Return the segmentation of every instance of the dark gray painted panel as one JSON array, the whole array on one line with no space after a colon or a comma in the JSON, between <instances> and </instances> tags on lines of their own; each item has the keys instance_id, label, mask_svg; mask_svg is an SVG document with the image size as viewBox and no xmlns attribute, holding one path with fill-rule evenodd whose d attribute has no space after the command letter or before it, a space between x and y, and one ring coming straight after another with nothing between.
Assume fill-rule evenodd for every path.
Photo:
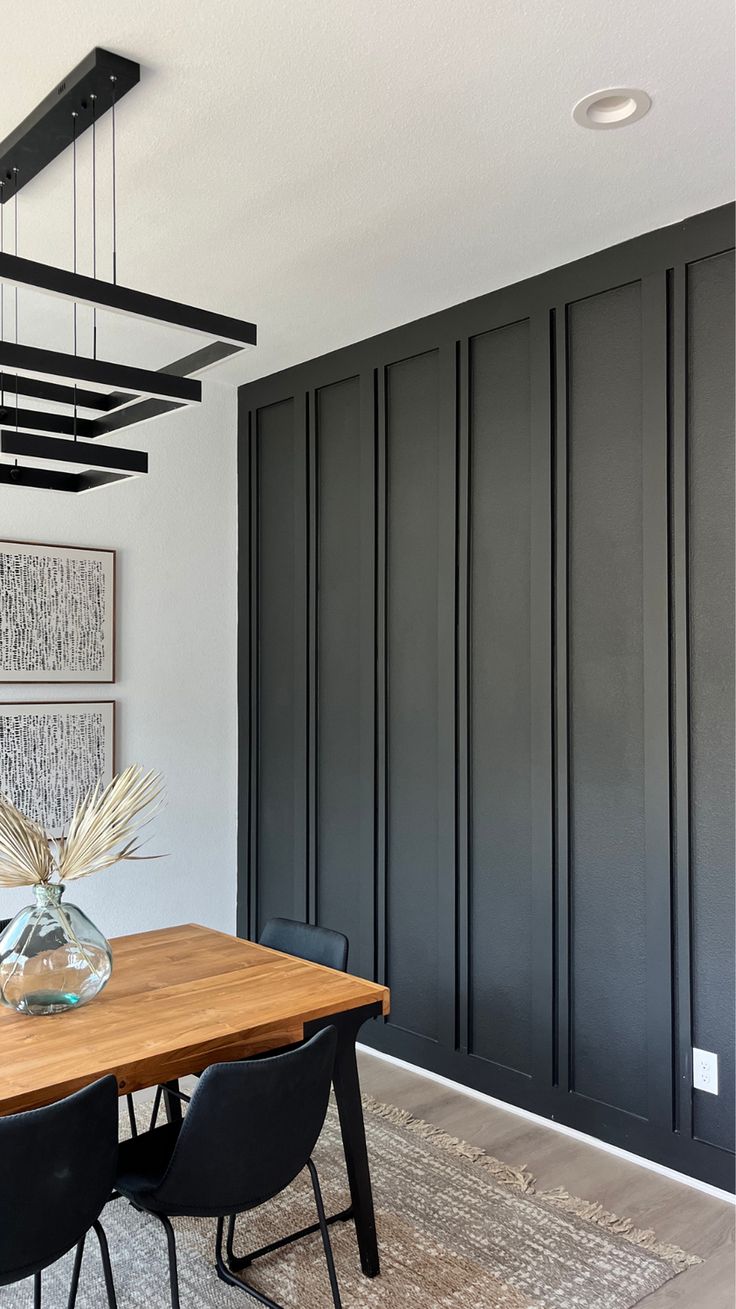
<instances>
[{"instance_id":1,"label":"dark gray painted panel","mask_svg":"<svg viewBox=\"0 0 736 1309\"><path fill-rule=\"evenodd\" d=\"M474 338L471 342L470 425L470 826L470 1045L473 1053L527 1073L531 1073L532 961L531 662L530 637L531 456L530 323L523 321Z\"/></svg>"},{"instance_id":2,"label":"dark gray painted panel","mask_svg":"<svg viewBox=\"0 0 736 1309\"><path fill-rule=\"evenodd\" d=\"M734 1149L734 641L733 612L734 580L734 257L732 252L694 264L688 269L689 453L690 706L692 970L693 1044L719 1054L720 1096L694 1093L694 1128L696 1136L722 1147Z\"/></svg>"},{"instance_id":3,"label":"dark gray painted panel","mask_svg":"<svg viewBox=\"0 0 736 1309\"><path fill-rule=\"evenodd\" d=\"M647 1112L646 904L645 883L642 483L642 376L641 287L635 282L577 303L569 307L569 610L569 696L571 936L571 1040L572 1086L579 1093L644 1117Z\"/></svg>"},{"instance_id":4,"label":"dark gray painted panel","mask_svg":"<svg viewBox=\"0 0 736 1309\"><path fill-rule=\"evenodd\" d=\"M440 775L438 728L439 665L438 648L438 499L452 489L442 485L437 350L391 365L387 370L387 646L388 650L387 735L387 981L393 989L392 1022L435 1040L438 1033L438 951L441 927L438 918L439 877L437 824Z\"/></svg>"},{"instance_id":5,"label":"dark gray painted panel","mask_svg":"<svg viewBox=\"0 0 736 1309\"><path fill-rule=\"evenodd\" d=\"M305 563L304 450L299 450L295 434L295 399L291 399L259 409L257 416L259 483L259 705L258 840L259 871L258 898L258 929L272 914L304 918L306 875L299 877L305 838L299 800L303 785L304 747L300 743L300 715L304 702L304 683L297 670L307 656L301 644L305 598Z\"/></svg>"},{"instance_id":6,"label":"dark gray painted panel","mask_svg":"<svg viewBox=\"0 0 736 1309\"><path fill-rule=\"evenodd\" d=\"M242 414L264 408L259 533L254 526L252 579L270 592L248 656L250 608L259 587L241 593L241 674L246 680L260 659L263 761L243 764L241 902L258 886L264 912L304 913L317 855L312 813L319 728L313 643L321 620L327 637L321 675L327 747L321 769L320 820L337 840L337 809L354 825L353 803L337 790L337 704L353 671L333 662L338 591L348 587L334 554L341 544L338 468L348 502L353 493L352 435L344 452L333 443L333 416L319 471L311 445L307 480L303 401L308 394L310 433L318 389L333 386L336 413L341 380L360 374L362 420L371 455L376 422L375 553L364 575L352 578L365 611L363 655L379 655L360 721L375 719L376 793L363 804L363 822L378 839L358 918L372 943L374 899L377 961L383 976L386 927L395 1020L363 1029L367 1043L722 1186L733 1186L733 1154L691 1135L689 1071L681 1062L690 1045L689 901L690 869L678 836L688 831L685 581L685 265L726 249L732 239L733 207L726 207L245 387L240 392ZM466 736L467 632L465 605L453 613L454 569L464 601L471 527L476 537L496 531L490 514L468 514L469 430L468 341L487 333L490 358L516 335L509 324L529 319L532 330L533 520L533 627L532 818L542 856L534 854L534 1076L476 1008L476 1046L484 1057L468 1055L467 983L487 992L477 918L505 914L505 902L485 903L485 881L468 913L467 841L480 842L467 817L467 752L476 752L473 822L488 824L480 778L494 742L476 665L475 740ZM731 480L708 472L721 404L732 407L723 374L733 366L719 324L731 261L717 258L694 271L692 284L690 556L692 663L694 1001L697 1039L721 1054L721 1097L696 1095L696 1133L724 1145L734 1096L728 1057L730 1016L722 982L728 920L722 828L698 819L718 806L708 752L718 670L710 637L720 551L706 509L722 513L720 493ZM670 979L665 587L666 270L672 269L670 379L673 491L670 501L673 694L677 977ZM558 463L554 484L554 664L543 620L550 507L543 477L549 414L553 414ZM572 304L570 559L567 555L566 334L560 331L550 389L549 317L565 326L563 304ZM545 783L545 667L560 718L552 722L557 793L553 811ZM572 954L568 950L566 874L568 672L571 716ZM505 606L520 624L513 597L476 588L471 599L476 630L490 630L492 605ZM679 1131L670 1131L674 1090L668 1018L673 985L678 994L676 1068L686 1075L676 1108ZM539 834L555 821L560 859L553 911ZM330 594L318 594L313 569L306 578L307 518L310 549L321 543ZM386 698L384 652L386 508L389 534L388 620L391 661ZM335 844L325 892L342 918L352 908L340 898ZM481 462L497 448L484 440L477 444L476 491L498 473ZM495 379L506 416L524 384L519 377ZM248 478L241 485L241 567L248 562ZM259 863L255 815L278 809ZM458 617L457 722L453 729L452 670L454 617ZM554 948L559 977L551 998L543 955ZM389 380L389 468L384 461L385 381ZM525 970L520 968L510 1005L524 1008ZM285 399L292 415L292 447L275 403ZM373 536L373 506L364 502L362 540ZM453 851L453 769L461 829ZM567 657L566 588L570 564L570 664ZM313 512L322 494L325 518L320 542ZM388 726L388 794L384 795L384 727ZM516 447L507 451L499 475L515 469ZM474 979L468 967L468 932L475 940ZM567 1092L569 1033L575 1093ZM240 689L246 737L250 705ZM515 721L511 754L523 748ZM291 653L278 661L282 632ZM490 398L486 423L497 440Z\"/></svg>"},{"instance_id":7,"label":"dark gray painted panel","mask_svg":"<svg viewBox=\"0 0 736 1309\"><path fill-rule=\"evenodd\" d=\"M317 920L348 935L350 942L350 970L362 975L372 975L373 960L360 954L365 935L362 909L372 904L372 820L371 721L365 721L365 684L373 681L373 652L370 631L364 631L365 604L360 581L373 548L372 537L364 538L362 508L367 490L372 499L372 487L365 487L361 442L360 378L354 377L320 389L317 394L318 554L318 588L317 893Z\"/></svg>"}]
</instances>

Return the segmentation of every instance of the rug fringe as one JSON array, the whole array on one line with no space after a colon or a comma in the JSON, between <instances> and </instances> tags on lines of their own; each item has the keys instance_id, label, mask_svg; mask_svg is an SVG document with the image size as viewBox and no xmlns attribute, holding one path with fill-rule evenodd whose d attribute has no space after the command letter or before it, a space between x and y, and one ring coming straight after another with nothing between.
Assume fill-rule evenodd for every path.
<instances>
[{"instance_id":1,"label":"rug fringe","mask_svg":"<svg viewBox=\"0 0 736 1309\"><path fill-rule=\"evenodd\" d=\"M605 1209L600 1202L589 1201L570 1195L562 1186L540 1193L540 1198L571 1214L619 1236L628 1242L670 1263L678 1273L703 1262L699 1256L688 1253L672 1243L659 1242L653 1229L637 1228L630 1219L621 1217Z\"/></svg>"},{"instance_id":2,"label":"rug fringe","mask_svg":"<svg viewBox=\"0 0 736 1309\"><path fill-rule=\"evenodd\" d=\"M364 1108L372 1114L398 1126L404 1127L455 1155L465 1158L489 1171L496 1181L528 1194L532 1194L565 1212L601 1228L669 1263L679 1273L703 1262L701 1257L686 1252L674 1244L659 1242L654 1231L635 1227L631 1220L607 1211L600 1202L590 1201L571 1195L562 1187L538 1192L535 1178L524 1166L512 1167L490 1155L481 1149L450 1135L443 1130L413 1116L409 1111L377 1101L371 1096L363 1095Z\"/></svg>"},{"instance_id":3,"label":"rug fringe","mask_svg":"<svg viewBox=\"0 0 736 1309\"><path fill-rule=\"evenodd\" d=\"M524 1193L534 1191L534 1179L524 1166L513 1167L460 1139L452 1136L441 1129L413 1116L410 1112L378 1101L364 1094L363 1099L364 1107L373 1114L409 1130L454 1154L465 1158L489 1171L500 1184L512 1187Z\"/></svg>"}]
</instances>

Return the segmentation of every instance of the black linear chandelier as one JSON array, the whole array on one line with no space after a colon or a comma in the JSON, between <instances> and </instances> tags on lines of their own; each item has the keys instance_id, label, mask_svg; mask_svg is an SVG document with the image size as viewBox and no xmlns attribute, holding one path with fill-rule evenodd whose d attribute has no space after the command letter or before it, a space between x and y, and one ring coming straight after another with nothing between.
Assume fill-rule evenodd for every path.
<instances>
[{"instance_id":1,"label":"black linear chandelier","mask_svg":"<svg viewBox=\"0 0 736 1309\"><path fill-rule=\"evenodd\" d=\"M115 108L123 96L140 81L139 64L103 49L94 49L0 146L0 206L13 200L15 212L15 253L7 253L0 239L0 455L14 457L14 463L0 462L0 484L81 493L148 472L148 454L95 442L163 414L201 401L201 382L192 375L257 343L254 324L119 286L116 279L115 156ZM74 272L18 257L17 192L69 146L74 155ZM96 245L92 277L76 272L76 141L87 128L93 129L93 169L95 165L94 128L106 112L112 112L113 282L96 277ZM76 306L115 311L138 320L186 329L214 339L157 371L97 359L95 321L93 357L77 354ZM17 338L17 293L21 286L69 301L74 305L74 354L68 354L21 344ZM16 287L15 341L4 339L4 284ZM24 406L21 397L54 405L53 410ZM17 464L22 457L51 463L51 467ZM80 464L83 471L71 472L53 464ZM80 417L80 408L98 416Z\"/></svg>"}]
</instances>

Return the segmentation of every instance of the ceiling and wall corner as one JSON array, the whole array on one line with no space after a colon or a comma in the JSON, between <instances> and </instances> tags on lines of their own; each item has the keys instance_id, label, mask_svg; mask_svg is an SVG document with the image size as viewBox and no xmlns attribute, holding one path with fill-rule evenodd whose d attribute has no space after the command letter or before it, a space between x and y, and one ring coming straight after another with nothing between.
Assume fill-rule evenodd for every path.
<instances>
[{"instance_id":1,"label":"ceiling and wall corner","mask_svg":"<svg viewBox=\"0 0 736 1309\"><path fill-rule=\"evenodd\" d=\"M118 280L125 284L258 323L259 349L207 376L202 409L158 418L135 439L151 456L151 474L98 497L67 497L0 487L0 533L7 537L116 547L120 553L119 762L135 758L164 772L173 798L154 840L171 858L110 873L84 886L84 903L111 934L188 918L231 930L235 922L236 756L236 437L234 385L273 372L728 201L735 190L729 140L733 116L731 0L696 7L691 0L623 0L606 11L594 0L552 6L539 0L403 0L391 5L372 0L222 0L172 7L170 0L30 0L3 14L4 67L0 98L0 139L13 129L59 79L96 44L142 62L141 84L121 104L118 119ZM72 163L67 151L19 195L19 254L69 269L72 262ZM187 335L99 314L99 354L156 369L197 346ZM645 119L619 132L583 132L572 121L572 105L597 86L644 87L654 102ZM71 307L34 293L19 295L19 340L69 352L72 340ZM109 121L98 130L98 276L111 277ZM79 271L92 272L90 133L78 147ZM79 311L79 352L91 353L91 315ZM5 334L16 326L6 298ZM5 688L4 699L21 698L21 689Z\"/></svg>"},{"instance_id":2,"label":"ceiling and wall corner","mask_svg":"<svg viewBox=\"0 0 736 1309\"><path fill-rule=\"evenodd\" d=\"M392 5L362 0L220 0L172 9L169 0L79 0L61 7L52 0L31 0L3 16L5 59L0 100L0 137L10 130L69 68L96 44L141 61L141 82L120 107L118 123L119 281L258 322L259 349L237 363L223 365L216 376L239 382L274 371L726 202L734 193L732 150L725 148L733 123L733 15L730 0L694 5L691 0L623 0L608 8L593 0L556 4L510 0L404 0ZM62 156L20 195L21 253L69 266L71 252L70 166ZM574 103L598 87L631 85L648 91L653 108L640 122L616 132L582 132L571 119ZM67 317L23 302L21 326L46 342L54 324L69 349ZM91 252L85 207L80 199L80 269ZM79 148L80 196L84 194L89 141ZM100 250L105 250L108 223L101 199ZM142 338L134 332L129 349L134 359ZM104 157L100 173L101 198L108 179Z\"/></svg>"}]
</instances>

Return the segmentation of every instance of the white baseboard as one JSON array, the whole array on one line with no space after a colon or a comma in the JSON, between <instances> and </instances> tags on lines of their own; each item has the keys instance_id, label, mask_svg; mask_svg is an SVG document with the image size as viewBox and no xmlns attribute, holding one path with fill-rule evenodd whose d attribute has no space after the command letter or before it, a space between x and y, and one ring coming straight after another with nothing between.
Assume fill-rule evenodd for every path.
<instances>
[{"instance_id":1,"label":"white baseboard","mask_svg":"<svg viewBox=\"0 0 736 1309\"><path fill-rule=\"evenodd\" d=\"M357 1047L361 1052L399 1067L465 1095L610 1154L733 1205L736 1205L736 1196L726 1191L616 1146L610 1144L563 1124L496 1098L404 1060L359 1043Z\"/></svg>"}]
</instances>

